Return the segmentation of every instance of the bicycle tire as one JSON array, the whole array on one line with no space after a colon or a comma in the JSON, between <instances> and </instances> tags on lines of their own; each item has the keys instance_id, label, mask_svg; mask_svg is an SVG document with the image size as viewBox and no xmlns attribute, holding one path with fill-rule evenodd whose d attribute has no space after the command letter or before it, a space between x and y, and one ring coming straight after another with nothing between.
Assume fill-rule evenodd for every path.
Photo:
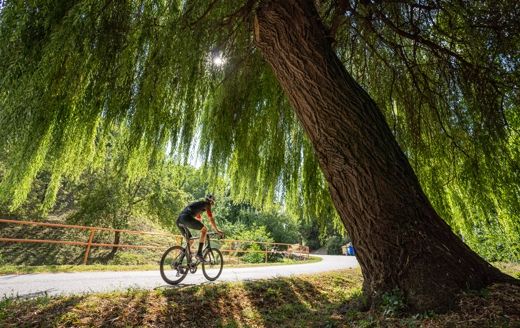
<instances>
[{"instance_id":1,"label":"bicycle tire","mask_svg":"<svg viewBox=\"0 0 520 328\"><path fill-rule=\"evenodd\" d=\"M172 252L176 250L180 252L185 253L185 248L178 246L173 246L166 250L163 255L160 262L160 273L163 280L167 283L171 285L175 285L181 282L185 278L189 271L190 270L186 267L183 271L179 272L179 269L171 267L166 261L168 257ZM171 279L167 276L166 272L170 272L174 273L179 278L175 279ZM179 254L185 258L185 254L183 255ZM182 260L185 261L185 259Z\"/></svg>"},{"instance_id":2,"label":"bicycle tire","mask_svg":"<svg viewBox=\"0 0 520 328\"><path fill-rule=\"evenodd\" d=\"M210 281L214 281L219 278L222 272L223 268L224 262L222 254L219 249L215 248L205 249L204 254L204 259L209 262L202 262L202 272L206 279ZM209 275L211 274L205 270L209 270L218 269L216 275Z\"/></svg>"}]
</instances>

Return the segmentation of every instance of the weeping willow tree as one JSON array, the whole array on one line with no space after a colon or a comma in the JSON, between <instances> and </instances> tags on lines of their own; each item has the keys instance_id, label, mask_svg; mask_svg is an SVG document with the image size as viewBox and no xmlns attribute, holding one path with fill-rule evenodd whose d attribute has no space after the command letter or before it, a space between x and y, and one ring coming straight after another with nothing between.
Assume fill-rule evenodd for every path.
<instances>
[{"instance_id":1,"label":"weeping willow tree","mask_svg":"<svg viewBox=\"0 0 520 328\"><path fill-rule=\"evenodd\" d=\"M221 175L227 179L234 198L266 206L276 199L301 216L329 220L335 217L344 225L356 246L364 277L364 291L374 306L385 292L400 289L412 310L445 309L461 288L479 288L496 281L511 281L470 250L446 225L474 245L483 238L503 234L502 246L513 257L519 254L520 179L518 69L520 5L507 1L304 1L158 0L98 1L1 1L0 22L0 145L7 163L0 187L0 199L15 208L23 202L38 171L46 170L52 174L46 193L46 204L52 204L62 178L74 179L95 162L113 130L123 127L128 132L121 136L126 148L125 175L135 180L170 156L184 163L194 159L204 164L209 177Z\"/></svg>"}]
</instances>

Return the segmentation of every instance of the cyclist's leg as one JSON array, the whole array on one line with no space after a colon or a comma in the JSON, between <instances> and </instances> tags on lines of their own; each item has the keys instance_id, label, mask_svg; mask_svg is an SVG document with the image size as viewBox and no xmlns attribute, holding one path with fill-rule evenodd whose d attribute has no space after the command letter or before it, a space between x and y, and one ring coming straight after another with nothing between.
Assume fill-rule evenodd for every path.
<instances>
[{"instance_id":1,"label":"cyclist's leg","mask_svg":"<svg viewBox=\"0 0 520 328\"><path fill-rule=\"evenodd\" d=\"M186 227L191 229L200 230L201 232L201 236L199 241L199 245L197 253L197 256L200 260L202 257L202 249L205 239L207 231L207 228L202 223L191 216L182 216L179 218L181 223Z\"/></svg>"},{"instance_id":2,"label":"cyclist's leg","mask_svg":"<svg viewBox=\"0 0 520 328\"><path fill-rule=\"evenodd\" d=\"M200 243L204 244L206 238L207 232L208 231L206 226L204 224L203 227L201 229Z\"/></svg>"},{"instance_id":3,"label":"cyclist's leg","mask_svg":"<svg viewBox=\"0 0 520 328\"><path fill-rule=\"evenodd\" d=\"M190 249L192 241L190 238L191 238L191 233L188 228L183 225L185 224L182 224L181 216L177 219L176 224L182 236L186 239L187 243L186 251L187 249L188 254L190 254ZM181 259L181 261L184 256L184 254Z\"/></svg>"},{"instance_id":4,"label":"cyclist's leg","mask_svg":"<svg viewBox=\"0 0 520 328\"><path fill-rule=\"evenodd\" d=\"M187 227L185 223L185 220L183 215L182 215L177 219L176 224L181 233L182 237L183 235L185 239L186 237L187 242L189 242L191 237L192 237L191 233Z\"/></svg>"}]
</instances>

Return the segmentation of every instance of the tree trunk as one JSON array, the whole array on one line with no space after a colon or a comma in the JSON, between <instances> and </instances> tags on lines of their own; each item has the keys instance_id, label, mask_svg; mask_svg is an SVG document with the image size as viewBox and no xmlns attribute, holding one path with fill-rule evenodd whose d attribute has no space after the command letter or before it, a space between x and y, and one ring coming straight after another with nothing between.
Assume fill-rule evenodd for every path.
<instances>
[{"instance_id":1,"label":"tree trunk","mask_svg":"<svg viewBox=\"0 0 520 328\"><path fill-rule=\"evenodd\" d=\"M377 305L384 293L400 289L411 311L437 310L443 311L450 307L456 293L465 288L478 289L497 281L517 281L494 268L466 246L432 208L403 152L398 145L381 112L371 98L350 76L330 45L328 35L311 0L266 0L257 9L254 24L255 42L272 68L312 143L322 170L328 182L332 199L353 242L364 277L363 289L371 305Z\"/></svg>"},{"instance_id":2,"label":"tree trunk","mask_svg":"<svg viewBox=\"0 0 520 328\"><path fill-rule=\"evenodd\" d=\"M120 244L120 240L121 232L119 231L115 231L114 234L114 239L113 243L114 245L118 245ZM114 246L109 254L107 255L107 259L112 259L115 255L117 252L119 248Z\"/></svg>"}]
</instances>

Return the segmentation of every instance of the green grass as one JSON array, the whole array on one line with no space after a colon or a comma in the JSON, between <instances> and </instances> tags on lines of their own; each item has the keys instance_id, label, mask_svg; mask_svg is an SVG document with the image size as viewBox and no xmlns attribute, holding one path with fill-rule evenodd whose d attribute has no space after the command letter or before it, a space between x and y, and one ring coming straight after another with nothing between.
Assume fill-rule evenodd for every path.
<instances>
[{"instance_id":1,"label":"green grass","mask_svg":"<svg viewBox=\"0 0 520 328\"><path fill-rule=\"evenodd\" d=\"M502 262L496 262L491 264L493 264L493 265L505 273L509 275L518 279L520 279L520 263Z\"/></svg>"},{"instance_id":2,"label":"green grass","mask_svg":"<svg viewBox=\"0 0 520 328\"><path fill-rule=\"evenodd\" d=\"M46 266L77 265L83 263L86 248L82 246L76 246L56 244L9 243L0 243L0 264L31 266ZM114 257L108 257L112 248L102 247L92 247L89 256L89 264L130 265L143 265L157 263L165 249L176 243L174 239L166 236L150 235L141 235L121 234L121 244L156 246L158 248L148 249L120 249ZM0 235L4 237L74 241L82 241L87 242L89 238L89 231L21 225L7 224L0 224ZM158 232L166 232L147 220L140 220L133 217L129 229ZM96 232L93 242L104 243L112 243L114 236L109 232ZM52 223L67 223L62 220L57 220Z\"/></svg>"},{"instance_id":3,"label":"green grass","mask_svg":"<svg viewBox=\"0 0 520 328\"><path fill-rule=\"evenodd\" d=\"M110 265L95 264L91 265L48 265L32 266L10 265L0 265L0 275L15 274L51 273L66 272L81 272L104 271L157 271L159 268L159 264L124 265ZM286 260L282 262L270 263L243 263L239 264L225 265L225 268L267 266L290 265L312 263L318 262L322 260L320 257L310 256L308 260L300 261L290 260Z\"/></svg>"},{"instance_id":4,"label":"green grass","mask_svg":"<svg viewBox=\"0 0 520 328\"><path fill-rule=\"evenodd\" d=\"M362 276L358 268L312 275L235 283L211 283L192 286L162 288L150 291L133 289L122 292L53 297L42 297L26 300L15 299L0 301L0 327L214 327L432 327L517 327L520 322L520 286L494 285L489 287L485 293L464 293L459 296L457 309L445 314L424 313L409 315L390 315L382 309L369 312L360 312L354 305L361 297Z\"/></svg>"},{"instance_id":5,"label":"green grass","mask_svg":"<svg viewBox=\"0 0 520 328\"><path fill-rule=\"evenodd\" d=\"M272 262L264 263L266 262L254 263L245 263L225 265L225 267L248 267L265 266L269 266L290 265L301 264L314 263L322 261L322 257L314 256L310 255L308 259L304 260L294 260L285 258L283 261L279 262Z\"/></svg>"}]
</instances>

